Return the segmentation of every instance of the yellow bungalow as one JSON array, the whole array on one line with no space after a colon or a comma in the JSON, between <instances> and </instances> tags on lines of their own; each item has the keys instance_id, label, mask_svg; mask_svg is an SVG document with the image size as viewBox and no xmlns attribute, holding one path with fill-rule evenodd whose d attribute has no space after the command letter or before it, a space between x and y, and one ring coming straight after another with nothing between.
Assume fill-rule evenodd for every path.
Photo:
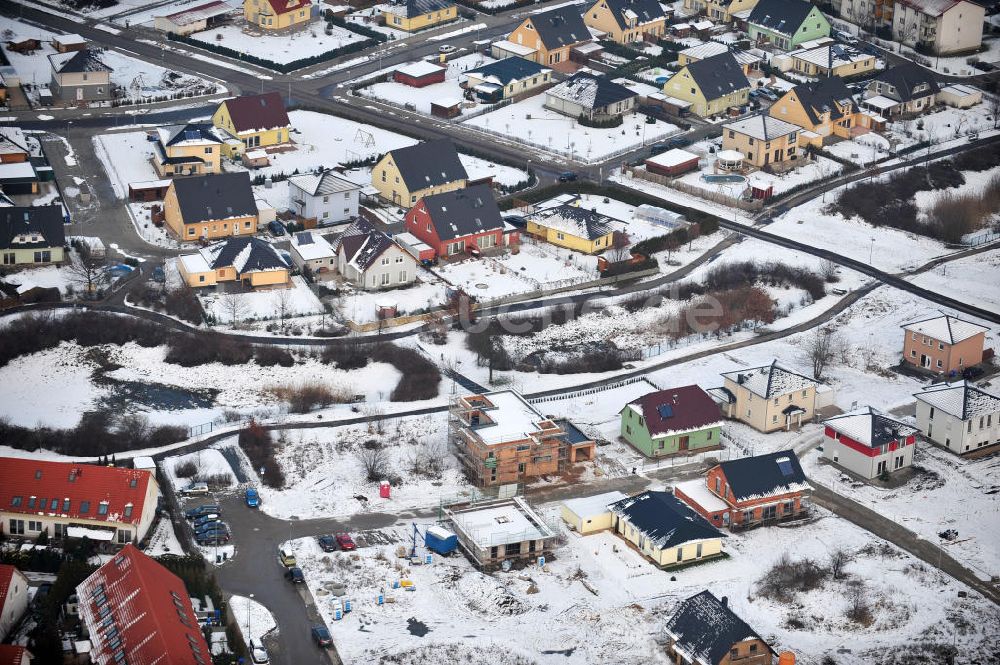
<instances>
[{"instance_id":1,"label":"yellow bungalow","mask_svg":"<svg viewBox=\"0 0 1000 665\"><path fill-rule=\"evenodd\" d=\"M791 67L794 72L813 77L834 77L849 78L859 76L875 71L878 62L874 55L838 44L826 44L813 48L796 50L788 54L791 60Z\"/></svg>"},{"instance_id":2,"label":"yellow bungalow","mask_svg":"<svg viewBox=\"0 0 1000 665\"><path fill-rule=\"evenodd\" d=\"M391 151L387 153L377 162L372 171L372 183L383 199L402 206L412 206L423 197L465 188L469 178L451 141L444 139L438 139Z\"/></svg>"},{"instance_id":3,"label":"yellow bungalow","mask_svg":"<svg viewBox=\"0 0 1000 665\"><path fill-rule=\"evenodd\" d=\"M592 36L576 6L565 6L527 16L509 35L507 39L499 44L510 44L511 49L522 51L516 54L543 65L552 66L570 61L570 51L575 47L592 41ZM510 49L501 48L505 51Z\"/></svg>"},{"instance_id":4,"label":"yellow bungalow","mask_svg":"<svg viewBox=\"0 0 1000 665\"><path fill-rule=\"evenodd\" d=\"M153 163L160 178L178 175L199 175L220 173L223 141L216 133L212 125L207 123L190 123L186 125L176 125L157 129Z\"/></svg>"},{"instance_id":5,"label":"yellow bungalow","mask_svg":"<svg viewBox=\"0 0 1000 665\"><path fill-rule=\"evenodd\" d=\"M178 256L177 264L179 273L187 285L195 288L213 286L225 282L239 282L248 287L253 288L289 285L290 279L290 266L286 259L268 242L254 237L230 238L213 244L195 253Z\"/></svg>"},{"instance_id":6,"label":"yellow bungalow","mask_svg":"<svg viewBox=\"0 0 1000 665\"><path fill-rule=\"evenodd\" d=\"M62 207L58 205L31 207L0 207L0 268L7 269L19 266L33 266L60 263L64 260L65 231L64 231Z\"/></svg>"},{"instance_id":7,"label":"yellow bungalow","mask_svg":"<svg viewBox=\"0 0 1000 665\"><path fill-rule=\"evenodd\" d=\"M187 241L216 239L237 235L251 236L257 232L258 212L248 172L237 172L173 179L164 198L164 212L166 225L178 239Z\"/></svg>"},{"instance_id":8,"label":"yellow bungalow","mask_svg":"<svg viewBox=\"0 0 1000 665\"><path fill-rule=\"evenodd\" d=\"M727 52L731 53L743 70L744 74L748 76L760 69L762 58L747 51L734 48L718 42L710 41L680 51L677 55L678 66L683 66Z\"/></svg>"},{"instance_id":9,"label":"yellow bungalow","mask_svg":"<svg viewBox=\"0 0 1000 665\"><path fill-rule=\"evenodd\" d=\"M702 14L715 21L726 23L733 22L737 15L746 18L759 0L684 0L683 6L687 15Z\"/></svg>"},{"instance_id":10,"label":"yellow bungalow","mask_svg":"<svg viewBox=\"0 0 1000 665\"><path fill-rule=\"evenodd\" d=\"M810 144L821 147L826 137L834 136L849 139L870 130L871 118L862 112L854 101L851 91L840 78L830 77L814 83L800 84L788 91L768 109L770 116L793 124L810 133L805 137Z\"/></svg>"},{"instance_id":11,"label":"yellow bungalow","mask_svg":"<svg viewBox=\"0 0 1000 665\"><path fill-rule=\"evenodd\" d=\"M585 535L611 529L613 522L613 517L608 507L612 504L628 497L620 491L612 491L602 494L565 500L560 507L560 516L569 527L581 535Z\"/></svg>"},{"instance_id":12,"label":"yellow bungalow","mask_svg":"<svg viewBox=\"0 0 1000 665\"><path fill-rule=\"evenodd\" d=\"M723 150L735 150L744 155L746 162L758 168L762 168L769 165L778 167L785 166L800 159L802 155L798 143L801 130L797 125L765 115L759 115L732 123L723 126Z\"/></svg>"},{"instance_id":13,"label":"yellow bungalow","mask_svg":"<svg viewBox=\"0 0 1000 665\"><path fill-rule=\"evenodd\" d=\"M625 227L620 221L579 205L564 204L540 210L527 217L527 233L555 245L587 254L596 254L612 247L616 230Z\"/></svg>"},{"instance_id":14,"label":"yellow bungalow","mask_svg":"<svg viewBox=\"0 0 1000 665\"><path fill-rule=\"evenodd\" d=\"M247 150L270 147L289 142L291 125L280 94L276 92L262 94L241 96L223 101L212 116L212 124L225 138L223 149L224 156L231 158L240 156Z\"/></svg>"},{"instance_id":15,"label":"yellow bungalow","mask_svg":"<svg viewBox=\"0 0 1000 665\"><path fill-rule=\"evenodd\" d=\"M607 34L608 38L620 44L627 44L646 40L648 34L651 41L664 34L666 17L662 7L657 0L598 0L584 13L584 21L586 25Z\"/></svg>"},{"instance_id":16,"label":"yellow bungalow","mask_svg":"<svg viewBox=\"0 0 1000 665\"><path fill-rule=\"evenodd\" d=\"M409 32L413 32L425 29L453 21L458 18L457 6L446 0L406 0L405 4L391 4L384 7L382 11L386 26Z\"/></svg>"},{"instance_id":17,"label":"yellow bungalow","mask_svg":"<svg viewBox=\"0 0 1000 665\"><path fill-rule=\"evenodd\" d=\"M312 19L311 9L312 5L311 0L243 0L244 16L247 22L260 29L277 31L305 25Z\"/></svg>"},{"instance_id":18,"label":"yellow bungalow","mask_svg":"<svg viewBox=\"0 0 1000 665\"><path fill-rule=\"evenodd\" d=\"M647 491L618 501L608 506L612 516L612 530L660 568L669 568L702 561L722 556L722 540L725 536L700 515L666 491Z\"/></svg>"},{"instance_id":19,"label":"yellow bungalow","mask_svg":"<svg viewBox=\"0 0 1000 665\"><path fill-rule=\"evenodd\" d=\"M690 111L696 115L703 117L718 115L726 112L730 107L747 105L751 85L742 67L730 52L725 52L714 56L686 64L664 84L663 94L691 103Z\"/></svg>"}]
</instances>

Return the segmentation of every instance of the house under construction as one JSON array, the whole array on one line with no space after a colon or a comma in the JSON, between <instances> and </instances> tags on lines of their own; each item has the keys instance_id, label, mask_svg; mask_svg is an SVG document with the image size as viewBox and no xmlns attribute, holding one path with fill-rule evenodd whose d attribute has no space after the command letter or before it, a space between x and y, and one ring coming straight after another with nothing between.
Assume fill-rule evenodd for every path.
<instances>
[{"instance_id":1,"label":"house under construction","mask_svg":"<svg viewBox=\"0 0 1000 665\"><path fill-rule=\"evenodd\" d=\"M488 393L459 396L452 400L449 411L449 442L456 455L461 460L471 482L480 487L517 483L529 478L562 473L573 463L594 459L596 443L567 420L550 418L541 414L519 394L509 389Z\"/></svg>"}]
</instances>

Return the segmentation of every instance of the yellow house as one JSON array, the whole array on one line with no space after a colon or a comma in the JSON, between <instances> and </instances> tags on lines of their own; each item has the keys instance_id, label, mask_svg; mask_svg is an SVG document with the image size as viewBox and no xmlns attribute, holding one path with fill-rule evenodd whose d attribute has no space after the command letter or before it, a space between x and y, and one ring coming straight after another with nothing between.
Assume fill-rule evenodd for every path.
<instances>
[{"instance_id":1,"label":"yellow house","mask_svg":"<svg viewBox=\"0 0 1000 665\"><path fill-rule=\"evenodd\" d=\"M654 38L664 35L666 16L658 0L598 0L584 13L584 21L587 26L603 32L612 40L623 45L646 40L646 34Z\"/></svg>"},{"instance_id":2,"label":"yellow house","mask_svg":"<svg viewBox=\"0 0 1000 665\"><path fill-rule=\"evenodd\" d=\"M800 126L765 115L758 115L723 126L723 150L735 150L743 154L746 162L758 168L773 165L782 166L799 160L802 156L799 145Z\"/></svg>"},{"instance_id":3,"label":"yellow house","mask_svg":"<svg viewBox=\"0 0 1000 665\"><path fill-rule=\"evenodd\" d=\"M759 0L684 0L684 7L688 15L700 13L717 22L729 23L734 20L734 15L738 14L746 18Z\"/></svg>"},{"instance_id":4,"label":"yellow house","mask_svg":"<svg viewBox=\"0 0 1000 665\"><path fill-rule=\"evenodd\" d=\"M403 4L390 4L386 6L382 10L386 26L409 32L414 32L449 22L458 19L457 6L446 0L408 0Z\"/></svg>"},{"instance_id":5,"label":"yellow house","mask_svg":"<svg viewBox=\"0 0 1000 665\"><path fill-rule=\"evenodd\" d=\"M289 142L291 125L280 94L275 92L241 96L223 101L212 116L212 124L226 139L223 148L224 155L231 158L241 155L247 150L270 147Z\"/></svg>"},{"instance_id":6,"label":"yellow house","mask_svg":"<svg viewBox=\"0 0 1000 665\"><path fill-rule=\"evenodd\" d=\"M387 153L377 162L372 171L372 183L383 199L402 206L412 206L423 197L464 188L467 184L468 176L451 141L444 139L438 139L391 151Z\"/></svg>"},{"instance_id":7,"label":"yellow house","mask_svg":"<svg viewBox=\"0 0 1000 665\"><path fill-rule=\"evenodd\" d=\"M813 77L834 77L849 78L859 76L875 70L877 62L875 55L861 52L855 49L838 44L826 44L814 48L802 49L788 53L791 60L792 70L797 73Z\"/></svg>"},{"instance_id":8,"label":"yellow house","mask_svg":"<svg viewBox=\"0 0 1000 665\"><path fill-rule=\"evenodd\" d=\"M551 66L569 61L572 48L592 41L592 36L578 10L575 6L566 6L527 16L508 36L506 42L513 44L518 51L523 46L533 52L520 52L516 54L541 64Z\"/></svg>"},{"instance_id":9,"label":"yellow house","mask_svg":"<svg viewBox=\"0 0 1000 665\"><path fill-rule=\"evenodd\" d=\"M708 41L695 46L684 49L677 54L678 65L683 67L689 64L727 52L731 53L743 70L744 74L750 76L751 72L759 70L762 58L751 54L750 52L734 48L718 42Z\"/></svg>"},{"instance_id":10,"label":"yellow house","mask_svg":"<svg viewBox=\"0 0 1000 665\"><path fill-rule=\"evenodd\" d=\"M628 497L620 491L613 491L593 496L570 499L561 504L560 514L564 522L581 535L585 535L611 529L613 525L613 518L608 506Z\"/></svg>"},{"instance_id":11,"label":"yellow house","mask_svg":"<svg viewBox=\"0 0 1000 665\"><path fill-rule=\"evenodd\" d=\"M667 491L646 491L610 504L613 531L659 567L670 568L722 556L722 540L725 536L706 520Z\"/></svg>"},{"instance_id":12,"label":"yellow house","mask_svg":"<svg viewBox=\"0 0 1000 665\"><path fill-rule=\"evenodd\" d=\"M223 142L216 133L212 125L207 123L190 123L186 125L178 125L157 129L153 162L157 172L162 177L170 177L176 175L199 175L220 173Z\"/></svg>"},{"instance_id":13,"label":"yellow house","mask_svg":"<svg viewBox=\"0 0 1000 665\"><path fill-rule=\"evenodd\" d=\"M311 8L312 0L244 0L244 16L247 22L259 28L266 30L282 30L307 24L312 19Z\"/></svg>"},{"instance_id":14,"label":"yellow house","mask_svg":"<svg viewBox=\"0 0 1000 665\"><path fill-rule=\"evenodd\" d=\"M166 226L181 240L187 241L216 239L237 235L251 236L257 232L258 212L248 172L237 172L173 179L164 198L164 211Z\"/></svg>"},{"instance_id":15,"label":"yellow house","mask_svg":"<svg viewBox=\"0 0 1000 665\"><path fill-rule=\"evenodd\" d=\"M741 66L730 52L726 52L685 65L664 84L663 94L691 103L690 111L701 118L725 113L729 107L746 105L749 98L750 84Z\"/></svg>"},{"instance_id":16,"label":"yellow house","mask_svg":"<svg viewBox=\"0 0 1000 665\"><path fill-rule=\"evenodd\" d=\"M762 432L797 429L804 422L808 422L816 415L817 401L817 382L813 379L783 368L774 363L766 366L739 370L722 374L724 381L724 387L709 389L709 393L716 399L726 417L737 419Z\"/></svg>"},{"instance_id":17,"label":"yellow house","mask_svg":"<svg viewBox=\"0 0 1000 665\"><path fill-rule=\"evenodd\" d=\"M252 288L287 285L290 281L290 265L270 243L254 237L230 238L213 244L195 253L178 256L178 271L188 286L197 287L215 286L220 283L239 281Z\"/></svg>"},{"instance_id":18,"label":"yellow house","mask_svg":"<svg viewBox=\"0 0 1000 665\"><path fill-rule=\"evenodd\" d=\"M811 133L808 142L817 147L821 147L826 137L833 136L849 139L870 130L871 117L861 112L854 100L851 92L840 78L830 77L814 83L800 84L788 91L772 105L768 111L771 117L792 123Z\"/></svg>"},{"instance_id":19,"label":"yellow house","mask_svg":"<svg viewBox=\"0 0 1000 665\"><path fill-rule=\"evenodd\" d=\"M554 207L541 209L528 216L526 229L527 233L555 245L588 254L595 254L612 247L616 230L620 230L624 225L618 220L583 207L577 201L577 205L565 204Z\"/></svg>"},{"instance_id":20,"label":"yellow house","mask_svg":"<svg viewBox=\"0 0 1000 665\"><path fill-rule=\"evenodd\" d=\"M21 266L44 265L54 263L61 263L64 259L65 232L64 231L62 207L58 205L31 207L0 207L0 268L6 269Z\"/></svg>"}]
</instances>

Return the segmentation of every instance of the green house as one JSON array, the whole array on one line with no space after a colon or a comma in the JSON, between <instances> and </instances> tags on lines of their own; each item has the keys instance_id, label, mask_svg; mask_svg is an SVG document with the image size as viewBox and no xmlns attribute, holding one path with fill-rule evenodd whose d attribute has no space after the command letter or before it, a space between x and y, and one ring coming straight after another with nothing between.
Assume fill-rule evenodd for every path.
<instances>
[{"instance_id":1,"label":"green house","mask_svg":"<svg viewBox=\"0 0 1000 665\"><path fill-rule=\"evenodd\" d=\"M805 0L760 0L751 13L747 21L749 37L757 44L768 43L785 50L794 49L804 42L829 36L831 29L829 21L816 6Z\"/></svg>"},{"instance_id":2,"label":"green house","mask_svg":"<svg viewBox=\"0 0 1000 665\"><path fill-rule=\"evenodd\" d=\"M630 402L620 411L621 421L621 437L640 452L649 457L657 457L720 447L722 416L716 402L702 389L695 384L651 393Z\"/></svg>"}]
</instances>

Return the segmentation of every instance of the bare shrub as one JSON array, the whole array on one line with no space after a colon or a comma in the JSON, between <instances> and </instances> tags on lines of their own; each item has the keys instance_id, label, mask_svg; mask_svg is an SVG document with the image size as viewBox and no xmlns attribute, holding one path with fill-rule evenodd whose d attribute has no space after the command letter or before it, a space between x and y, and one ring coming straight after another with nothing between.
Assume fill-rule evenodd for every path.
<instances>
[{"instance_id":1,"label":"bare shrub","mask_svg":"<svg viewBox=\"0 0 1000 665\"><path fill-rule=\"evenodd\" d=\"M370 446L372 447L363 446L358 449L355 454L356 458L360 462L365 473L366 479L371 482L376 482L387 479L389 475L389 463L388 456L384 448L380 445Z\"/></svg>"},{"instance_id":2,"label":"bare shrub","mask_svg":"<svg viewBox=\"0 0 1000 665\"><path fill-rule=\"evenodd\" d=\"M858 581L851 585L847 609L844 615L850 620L864 626L868 626L872 624L874 619L865 587L862 582Z\"/></svg>"},{"instance_id":3,"label":"bare shrub","mask_svg":"<svg viewBox=\"0 0 1000 665\"><path fill-rule=\"evenodd\" d=\"M409 441L410 451L407 457L407 468L414 475L434 479L440 479L446 467L445 460L447 456L446 445L442 440L427 441L421 444L414 440Z\"/></svg>"},{"instance_id":4,"label":"bare shrub","mask_svg":"<svg viewBox=\"0 0 1000 665\"><path fill-rule=\"evenodd\" d=\"M851 558L849 552L842 548L837 548L829 553L829 568L834 580L839 580L846 577L846 565L850 562Z\"/></svg>"},{"instance_id":5,"label":"bare shrub","mask_svg":"<svg viewBox=\"0 0 1000 665\"><path fill-rule=\"evenodd\" d=\"M255 470L263 469L262 482L269 487L280 488L284 486L285 480L283 471L274 456L275 450L273 439L270 431L263 428L255 420L251 420L247 428L241 430L238 439L238 443L243 451L247 456Z\"/></svg>"},{"instance_id":6,"label":"bare shrub","mask_svg":"<svg viewBox=\"0 0 1000 665\"><path fill-rule=\"evenodd\" d=\"M291 367L295 365L295 360L291 353L285 349L275 346L260 346L254 352L254 360L259 366L266 367L271 367L277 365L284 367Z\"/></svg>"},{"instance_id":7,"label":"bare shrub","mask_svg":"<svg viewBox=\"0 0 1000 665\"><path fill-rule=\"evenodd\" d=\"M222 473L202 475L204 474L195 474L197 475L192 479L197 482L204 482L210 487L226 487L233 481L231 473Z\"/></svg>"},{"instance_id":8,"label":"bare shrub","mask_svg":"<svg viewBox=\"0 0 1000 665\"><path fill-rule=\"evenodd\" d=\"M174 474L180 478L193 478L198 473L199 469L198 465L192 460L186 460L188 461L178 462L174 467Z\"/></svg>"},{"instance_id":9,"label":"bare shrub","mask_svg":"<svg viewBox=\"0 0 1000 665\"><path fill-rule=\"evenodd\" d=\"M369 360L369 345L355 342L333 344L325 348L321 357L322 362L326 364L334 364L340 369L344 370L359 369L365 367Z\"/></svg>"},{"instance_id":10,"label":"bare shrub","mask_svg":"<svg viewBox=\"0 0 1000 665\"><path fill-rule=\"evenodd\" d=\"M401 374L399 381L390 396L391 401L399 402L418 401L437 397L441 375L437 366L416 350L389 344L381 344L372 349L371 356L372 360L393 365Z\"/></svg>"},{"instance_id":11,"label":"bare shrub","mask_svg":"<svg viewBox=\"0 0 1000 665\"><path fill-rule=\"evenodd\" d=\"M821 587L826 577L828 572L813 560L808 558L793 561L786 552L758 582L758 592L763 596L787 603L792 601L796 593L809 591Z\"/></svg>"},{"instance_id":12,"label":"bare shrub","mask_svg":"<svg viewBox=\"0 0 1000 665\"><path fill-rule=\"evenodd\" d=\"M821 380L828 364L832 361L843 344L841 336L831 327L816 328L806 340L805 349L812 363L813 375L817 380Z\"/></svg>"}]
</instances>

